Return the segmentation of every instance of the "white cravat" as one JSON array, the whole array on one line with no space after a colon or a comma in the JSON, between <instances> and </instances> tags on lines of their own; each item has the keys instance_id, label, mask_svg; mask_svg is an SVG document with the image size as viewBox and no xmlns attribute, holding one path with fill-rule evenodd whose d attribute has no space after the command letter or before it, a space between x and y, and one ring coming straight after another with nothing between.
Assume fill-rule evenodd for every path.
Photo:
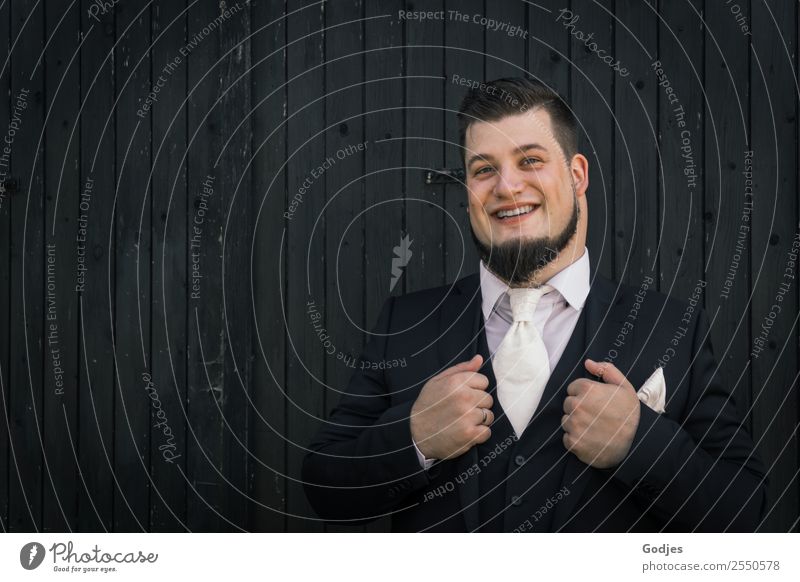
<instances>
[{"instance_id":1,"label":"white cravat","mask_svg":"<svg viewBox=\"0 0 800 582\"><path fill-rule=\"evenodd\" d=\"M497 397L517 436L521 436L540 401L551 372L548 353L542 337L533 322L534 313L541 297L555 288L546 284L536 288L510 288L507 292L509 296L513 318L513 322L492 360L492 367L497 380Z\"/></svg>"}]
</instances>

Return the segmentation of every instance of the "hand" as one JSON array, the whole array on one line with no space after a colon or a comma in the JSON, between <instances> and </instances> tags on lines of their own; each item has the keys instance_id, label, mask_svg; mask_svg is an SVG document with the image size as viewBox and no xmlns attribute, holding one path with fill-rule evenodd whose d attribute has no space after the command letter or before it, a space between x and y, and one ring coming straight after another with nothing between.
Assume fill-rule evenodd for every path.
<instances>
[{"instance_id":1,"label":"hand","mask_svg":"<svg viewBox=\"0 0 800 582\"><path fill-rule=\"evenodd\" d=\"M565 432L563 439L565 447L585 463L597 468L609 468L618 465L629 451L640 419L640 402L634 388L622 373L610 362L598 363L587 358L584 365L591 374L601 377L602 382L596 382L585 378L577 379L569 384L563 406L564 414L561 424Z\"/></svg>"},{"instance_id":2,"label":"hand","mask_svg":"<svg viewBox=\"0 0 800 582\"><path fill-rule=\"evenodd\" d=\"M487 441L492 433L488 426L495 420L490 409L494 399L484 391L489 387L489 379L484 375L477 372L484 361L479 353L470 360L451 367L430 379L423 387L411 410L411 434L418 448L426 458L447 459L462 455L475 445ZM486 422L482 423L485 415L481 409L486 409Z\"/></svg>"}]
</instances>

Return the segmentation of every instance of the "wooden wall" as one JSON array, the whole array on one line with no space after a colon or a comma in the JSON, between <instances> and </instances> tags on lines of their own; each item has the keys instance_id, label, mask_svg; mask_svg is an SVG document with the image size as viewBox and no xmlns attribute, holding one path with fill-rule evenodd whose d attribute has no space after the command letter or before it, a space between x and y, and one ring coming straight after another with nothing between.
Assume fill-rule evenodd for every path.
<instances>
[{"instance_id":1,"label":"wooden wall","mask_svg":"<svg viewBox=\"0 0 800 582\"><path fill-rule=\"evenodd\" d=\"M770 471L770 509L763 531L798 529L798 280L785 276L798 233L797 4L789 0L630 2L487 0L347 0L309 1L127 0L7 0L0 2L0 129L9 153L0 171L0 509L2 531L323 531L302 493L299 473L305 445L350 378L346 357L357 356L391 287L393 249L408 234L413 254L392 294L448 283L478 269L466 222L464 189L457 182L425 183L426 170L459 167L455 111L465 90L452 76L477 80L530 73L568 96L583 126L582 149L590 160L589 243L593 269L633 285L652 275L661 291L687 300L702 281L704 306L713 320L713 348ZM627 69L627 76L607 65L577 32L588 35ZM410 21L399 18L400 10L444 11L442 20ZM475 15L522 28L517 36L473 22ZM308 314L311 300L330 339L321 341ZM671 102L653 64L658 60L679 102ZM745 199L745 163L752 163L753 197ZM757 358L750 354L766 323L768 340ZM770 317L779 294L781 313Z\"/></svg>"}]
</instances>

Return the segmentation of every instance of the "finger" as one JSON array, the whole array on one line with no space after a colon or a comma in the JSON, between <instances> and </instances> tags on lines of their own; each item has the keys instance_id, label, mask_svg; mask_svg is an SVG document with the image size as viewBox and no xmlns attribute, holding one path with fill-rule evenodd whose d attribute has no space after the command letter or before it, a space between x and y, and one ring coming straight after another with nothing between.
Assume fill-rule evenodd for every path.
<instances>
[{"instance_id":1,"label":"finger","mask_svg":"<svg viewBox=\"0 0 800 582\"><path fill-rule=\"evenodd\" d=\"M466 372L462 371L448 376L449 380L459 386L463 386L478 390L486 390L489 386L489 380L486 375L476 372Z\"/></svg>"},{"instance_id":2,"label":"finger","mask_svg":"<svg viewBox=\"0 0 800 582\"><path fill-rule=\"evenodd\" d=\"M618 386L629 384L628 380L614 364L607 362L598 363L590 359L586 359L585 366L590 373L601 378L602 383Z\"/></svg>"},{"instance_id":3,"label":"finger","mask_svg":"<svg viewBox=\"0 0 800 582\"><path fill-rule=\"evenodd\" d=\"M574 396L569 396L564 399L563 406L563 410L566 414L570 414L576 410L578 402L578 398Z\"/></svg>"},{"instance_id":4,"label":"finger","mask_svg":"<svg viewBox=\"0 0 800 582\"><path fill-rule=\"evenodd\" d=\"M491 434L491 429L487 426L478 426L478 434L471 442L475 444L480 444L486 442L490 438Z\"/></svg>"},{"instance_id":5,"label":"finger","mask_svg":"<svg viewBox=\"0 0 800 582\"><path fill-rule=\"evenodd\" d=\"M567 427L566 424L570 417L568 414L566 414L562 416L561 421L561 426L564 431L569 432Z\"/></svg>"},{"instance_id":6,"label":"finger","mask_svg":"<svg viewBox=\"0 0 800 582\"><path fill-rule=\"evenodd\" d=\"M484 408L475 408L472 416L475 420L475 424L478 425L490 426L494 421L494 417L493 413L489 410ZM484 409L486 411L485 422L484 419Z\"/></svg>"},{"instance_id":7,"label":"finger","mask_svg":"<svg viewBox=\"0 0 800 582\"><path fill-rule=\"evenodd\" d=\"M567 394L570 396L580 396L586 392L587 386L591 384L591 381L584 379L579 379L570 383L567 388Z\"/></svg>"},{"instance_id":8,"label":"finger","mask_svg":"<svg viewBox=\"0 0 800 582\"><path fill-rule=\"evenodd\" d=\"M442 378L460 372L470 372L468 371L477 372L481 367L483 362L483 358L481 354L477 354L469 360L458 364L444 370L437 377Z\"/></svg>"},{"instance_id":9,"label":"finger","mask_svg":"<svg viewBox=\"0 0 800 582\"><path fill-rule=\"evenodd\" d=\"M493 403L493 399L491 395L485 392L481 393L480 392L476 392L479 398L476 403L476 406L482 408L491 409Z\"/></svg>"}]
</instances>

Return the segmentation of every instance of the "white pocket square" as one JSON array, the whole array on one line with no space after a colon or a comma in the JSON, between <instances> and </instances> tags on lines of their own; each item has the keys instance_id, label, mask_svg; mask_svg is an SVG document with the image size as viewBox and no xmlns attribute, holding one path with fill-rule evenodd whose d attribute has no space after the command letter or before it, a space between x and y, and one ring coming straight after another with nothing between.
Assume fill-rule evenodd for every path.
<instances>
[{"instance_id":1,"label":"white pocket square","mask_svg":"<svg viewBox=\"0 0 800 582\"><path fill-rule=\"evenodd\" d=\"M660 414L665 412L665 406L666 386L662 368L658 367L653 373L645 382L637 392L637 395L641 401L652 409Z\"/></svg>"}]
</instances>

